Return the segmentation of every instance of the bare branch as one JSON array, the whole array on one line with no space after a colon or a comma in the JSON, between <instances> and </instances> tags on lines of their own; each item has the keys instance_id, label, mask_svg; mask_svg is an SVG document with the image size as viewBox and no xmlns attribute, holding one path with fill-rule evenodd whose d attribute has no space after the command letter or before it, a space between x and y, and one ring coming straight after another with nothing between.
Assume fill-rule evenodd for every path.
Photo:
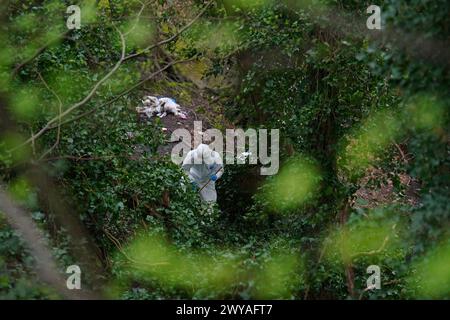
<instances>
[{"instance_id":1,"label":"bare branch","mask_svg":"<svg viewBox=\"0 0 450 320\"><path fill-rule=\"evenodd\" d=\"M20 145L9 151L14 151L35 140L45 133L50 126L76 109L85 104L91 99L101 85L113 75L121 65L124 61L126 48L125 39L123 35L120 30L116 27L116 29L120 36L122 44L122 48L121 57L114 67L99 81L96 83L87 96L77 103L73 105L56 117L47 122L47 124L43 128Z\"/></svg>"}]
</instances>

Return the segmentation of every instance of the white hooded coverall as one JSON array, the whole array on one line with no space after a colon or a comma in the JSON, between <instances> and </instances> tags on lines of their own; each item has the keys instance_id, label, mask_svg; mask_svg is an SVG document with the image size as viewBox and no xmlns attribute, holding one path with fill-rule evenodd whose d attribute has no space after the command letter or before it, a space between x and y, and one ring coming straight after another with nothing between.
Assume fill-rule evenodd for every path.
<instances>
[{"instance_id":1,"label":"white hooded coverall","mask_svg":"<svg viewBox=\"0 0 450 320\"><path fill-rule=\"evenodd\" d=\"M205 184L207 184L200 192L200 196L204 201L213 202L217 202L217 194L215 188L215 182L210 179L215 174L218 180L223 175L223 162L219 153L212 150L206 144L200 144L197 148L189 152L183 162L182 167L184 171L188 174L190 180L195 183L200 190Z\"/></svg>"}]
</instances>

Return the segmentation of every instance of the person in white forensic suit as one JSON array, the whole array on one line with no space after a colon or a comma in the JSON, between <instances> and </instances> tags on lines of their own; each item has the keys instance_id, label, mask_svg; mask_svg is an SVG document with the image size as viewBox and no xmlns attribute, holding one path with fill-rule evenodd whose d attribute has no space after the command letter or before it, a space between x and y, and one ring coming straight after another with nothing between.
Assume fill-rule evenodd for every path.
<instances>
[{"instance_id":1,"label":"person in white forensic suit","mask_svg":"<svg viewBox=\"0 0 450 320\"><path fill-rule=\"evenodd\" d=\"M200 191L200 195L203 200L209 202L217 202L217 193L215 189L215 183L222 175L224 171L223 166L223 161L219 153L211 150L209 146L205 144L200 144L197 148L189 152L183 162L182 167L188 176L195 189Z\"/></svg>"}]
</instances>

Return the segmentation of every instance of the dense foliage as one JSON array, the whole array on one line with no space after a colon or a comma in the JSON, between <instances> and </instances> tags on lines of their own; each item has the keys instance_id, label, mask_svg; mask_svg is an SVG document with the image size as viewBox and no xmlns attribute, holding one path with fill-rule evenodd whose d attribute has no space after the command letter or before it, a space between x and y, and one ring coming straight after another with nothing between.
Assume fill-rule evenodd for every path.
<instances>
[{"instance_id":1,"label":"dense foliage","mask_svg":"<svg viewBox=\"0 0 450 320\"><path fill-rule=\"evenodd\" d=\"M55 226L52 218L60 208L46 204L47 191L33 178L32 167L37 165L56 186L58 195L87 229L99 251L107 279L106 292L114 298L131 299L196 298L373 299L448 298L450 291L448 270L450 234L448 113L450 76L445 47L449 34L448 1L386 1L381 5L384 31L353 29L349 21L365 26L367 4L359 1L312 1L303 6L291 1L217 1L184 33L154 50L144 50L153 43L172 36L208 4L204 1L150 1L140 14L141 1L99 1L90 9L85 3L82 29L66 32L64 14L69 2L27 0L2 3L3 11L0 92L5 105L0 142L0 177L19 203L29 208L33 217L48 236L62 271L77 257L63 226ZM227 123L244 128L280 129L280 173L270 177L260 177L258 165L227 165L218 186L219 203L211 207L200 200L177 165L157 150L168 143L160 121L146 122L137 119L134 110L145 93L175 96L182 106L192 104L200 95L223 106ZM15 233L1 220L0 225L0 294L6 298L53 298L53 293L24 281L21 269L29 270L33 264ZM127 35L126 54L139 55L128 60L97 90L90 100L18 152L9 151L69 107L90 93L91 88L120 60L121 44L119 30ZM126 90L172 61L197 57L205 86L194 85L184 69L173 66L128 91ZM367 266L380 266L382 283L380 290L367 290ZM37 49L63 32L64 36L34 56ZM445 49L428 60L432 47ZM13 68L31 57L30 61L11 75ZM382 42L376 32L388 33ZM61 17L60 24L54 24L53 17Z\"/></svg>"}]
</instances>

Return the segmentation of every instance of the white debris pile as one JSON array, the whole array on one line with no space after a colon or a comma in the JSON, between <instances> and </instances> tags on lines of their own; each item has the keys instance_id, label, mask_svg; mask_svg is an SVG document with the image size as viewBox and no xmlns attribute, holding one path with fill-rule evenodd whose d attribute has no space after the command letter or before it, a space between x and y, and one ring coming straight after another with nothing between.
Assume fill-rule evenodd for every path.
<instances>
[{"instance_id":1,"label":"white debris pile","mask_svg":"<svg viewBox=\"0 0 450 320\"><path fill-rule=\"evenodd\" d=\"M149 119L156 115L160 118L164 117L168 114L172 114L182 119L187 119L186 114L182 112L179 104L177 104L175 100L171 98L163 97L159 98L154 96L145 96L142 101L143 107L137 107L136 111L141 114L145 114Z\"/></svg>"}]
</instances>

